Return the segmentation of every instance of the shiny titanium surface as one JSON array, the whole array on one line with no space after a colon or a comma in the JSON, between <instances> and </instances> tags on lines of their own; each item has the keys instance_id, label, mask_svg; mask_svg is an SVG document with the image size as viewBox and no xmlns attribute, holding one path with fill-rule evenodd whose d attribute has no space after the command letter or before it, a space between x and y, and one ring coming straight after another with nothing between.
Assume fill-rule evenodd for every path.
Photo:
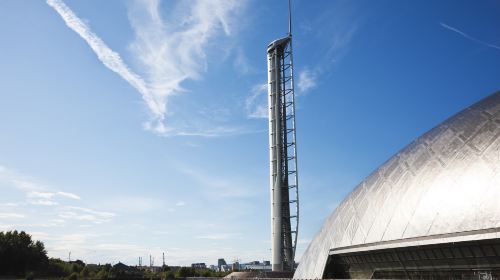
<instances>
[{"instance_id":1,"label":"shiny titanium surface","mask_svg":"<svg viewBox=\"0 0 500 280\"><path fill-rule=\"evenodd\" d=\"M500 91L499 91L455 115L418 138L382 165L353 190L333 212L328 218L303 255L293 278L307 279L322 278L326 262L329 254L352 252L469 240L500 238Z\"/></svg>"}]
</instances>

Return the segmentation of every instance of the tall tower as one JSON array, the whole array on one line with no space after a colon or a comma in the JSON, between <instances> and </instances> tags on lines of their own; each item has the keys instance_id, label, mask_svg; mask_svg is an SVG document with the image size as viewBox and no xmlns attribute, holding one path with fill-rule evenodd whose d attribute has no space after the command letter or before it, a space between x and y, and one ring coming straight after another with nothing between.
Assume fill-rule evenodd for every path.
<instances>
[{"instance_id":1,"label":"tall tower","mask_svg":"<svg viewBox=\"0 0 500 280\"><path fill-rule=\"evenodd\" d=\"M270 159L271 220L272 236L272 271L294 271L294 258L296 249L298 228L299 213L296 144L294 83L293 74L292 38L291 29L291 9L289 0L289 29L288 36L274 41L270 43L267 50L268 70L269 131Z\"/></svg>"}]
</instances>

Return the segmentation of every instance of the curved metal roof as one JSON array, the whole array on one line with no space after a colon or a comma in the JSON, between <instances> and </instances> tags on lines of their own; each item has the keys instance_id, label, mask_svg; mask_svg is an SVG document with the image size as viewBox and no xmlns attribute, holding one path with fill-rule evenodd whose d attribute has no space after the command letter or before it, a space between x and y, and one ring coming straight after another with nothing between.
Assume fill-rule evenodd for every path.
<instances>
[{"instance_id":1,"label":"curved metal roof","mask_svg":"<svg viewBox=\"0 0 500 280\"><path fill-rule=\"evenodd\" d=\"M273 50L278 47L282 47L288 43L292 37L288 36L286 37L272 41L268 46L268 47L267 51L269 52Z\"/></svg>"},{"instance_id":2,"label":"curved metal roof","mask_svg":"<svg viewBox=\"0 0 500 280\"><path fill-rule=\"evenodd\" d=\"M500 238L500 92L497 92L452 117L417 139L387 161L355 188L327 219L319 233L315 237L302 257L293 278L321 278L329 253L342 253L378 249L477 239Z\"/></svg>"}]
</instances>

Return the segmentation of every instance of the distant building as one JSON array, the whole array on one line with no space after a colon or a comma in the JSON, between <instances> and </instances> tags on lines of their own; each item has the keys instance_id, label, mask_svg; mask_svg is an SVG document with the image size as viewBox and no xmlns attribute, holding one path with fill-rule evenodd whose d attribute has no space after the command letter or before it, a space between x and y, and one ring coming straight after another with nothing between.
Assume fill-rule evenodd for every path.
<instances>
[{"instance_id":1,"label":"distant building","mask_svg":"<svg viewBox=\"0 0 500 280\"><path fill-rule=\"evenodd\" d=\"M162 267L160 266L147 266L149 267L144 267L145 270L155 273L160 272L162 271Z\"/></svg>"},{"instance_id":2,"label":"distant building","mask_svg":"<svg viewBox=\"0 0 500 280\"><path fill-rule=\"evenodd\" d=\"M232 264L227 264L225 260L226 259L220 258L218 261L217 266L213 265L209 265L209 269L216 271L225 272L237 271L246 270L271 271L272 267L271 266L270 261L252 261L248 263L240 263L236 261Z\"/></svg>"},{"instance_id":3,"label":"distant building","mask_svg":"<svg viewBox=\"0 0 500 280\"><path fill-rule=\"evenodd\" d=\"M242 270L252 270L267 271L271 271L272 269L272 265L271 267L270 261L263 261L262 263L259 261L253 261L246 264L241 264L240 266Z\"/></svg>"},{"instance_id":4,"label":"distant building","mask_svg":"<svg viewBox=\"0 0 500 280\"><path fill-rule=\"evenodd\" d=\"M209 267L208 268L213 271L220 271L219 267L216 265L209 265Z\"/></svg>"},{"instance_id":5,"label":"distant building","mask_svg":"<svg viewBox=\"0 0 500 280\"><path fill-rule=\"evenodd\" d=\"M227 265L227 264L224 258L220 258L218 259L218 263L217 265L219 269L220 270L223 265Z\"/></svg>"},{"instance_id":6,"label":"distant building","mask_svg":"<svg viewBox=\"0 0 500 280\"><path fill-rule=\"evenodd\" d=\"M130 267L120 262L119 262L113 266L116 270L129 270L130 268Z\"/></svg>"},{"instance_id":7,"label":"distant building","mask_svg":"<svg viewBox=\"0 0 500 280\"><path fill-rule=\"evenodd\" d=\"M205 269L207 268L205 263L194 263L190 266L193 268L198 269Z\"/></svg>"},{"instance_id":8,"label":"distant building","mask_svg":"<svg viewBox=\"0 0 500 280\"><path fill-rule=\"evenodd\" d=\"M232 265L232 269L233 271L240 270L239 262L234 262Z\"/></svg>"},{"instance_id":9,"label":"distant building","mask_svg":"<svg viewBox=\"0 0 500 280\"><path fill-rule=\"evenodd\" d=\"M228 272L232 271L232 266L225 264L226 265L222 265L219 270L219 271L224 272Z\"/></svg>"}]
</instances>

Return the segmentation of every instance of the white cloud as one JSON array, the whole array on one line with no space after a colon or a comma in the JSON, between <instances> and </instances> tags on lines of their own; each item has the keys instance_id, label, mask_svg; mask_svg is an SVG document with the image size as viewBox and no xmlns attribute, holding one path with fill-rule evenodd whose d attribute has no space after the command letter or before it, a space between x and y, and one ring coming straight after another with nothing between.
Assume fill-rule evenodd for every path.
<instances>
[{"instance_id":1,"label":"white cloud","mask_svg":"<svg viewBox=\"0 0 500 280\"><path fill-rule=\"evenodd\" d=\"M59 203L54 201L50 199L45 199L41 198L43 199L32 199L28 200L28 203L35 205L50 206L54 206L59 204Z\"/></svg>"},{"instance_id":2,"label":"white cloud","mask_svg":"<svg viewBox=\"0 0 500 280\"><path fill-rule=\"evenodd\" d=\"M54 201L55 197L61 197L68 198L76 200L80 200L79 196L75 194L66 192L45 192L33 191L27 193L27 197L31 199L27 201L32 204L39 205L51 206L60 204L58 202Z\"/></svg>"},{"instance_id":3,"label":"white cloud","mask_svg":"<svg viewBox=\"0 0 500 280\"><path fill-rule=\"evenodd\" d=\"M6 207L16 207L20 205L17 203L0 203L0 208L1 206Z\"/></svg>"},{"instance_id":4,"label":"white cloud","mask_svg":"<svg viewBox=\"0 0 500 280\"><path fill-rule=\"evenodd\" d=\"M349 27L342 30L338 30L333 32L330 43L330 46L326 55L330 58L331 62L337 62L341 60L345 56L349 50L348 46L357 30L357 26L358 25L354 24Z\"/></svg>"},{"instance_id":5,"label":"white cloud","mask_svg":"<svg viewBox=\"0 0 500 280\"><path fill-rule=\"evenodd\" d=\"M268 118L267 83L262 83L253 86L251 90L250 94L245 101L245 107L248 118L257 118L255 119L264 118Z\"/></svg>"},{"instance_id":6,"label":"white cloud","mask_svg":"<svg viewBox=\"0 0 500 280\"><path fill-rule=\"evenodd\" d=\"M33 198L52 199L54 197L55 193L47 192L38 192L34 191L36 192L29 192L27 195L28 197Z\"/></svg>"},{"instance_id":7,"label":"white cloud","mask_svg":"<svg viewBox=\"0 0 500 280\"><path fill-rule=\"evenodd\" d=\"M54 234L42 232L33 232L33 238L45 241L47 249L52 256L54 254L59 257L63 256L67 257L68 251L72 251L72 256L81 256L90 251L95 250L91 244L92 239L101 236L97 234L85 233ZM88 248L91 247L92 249Z\"/></svg>"},{"instance_id":8,"label":"white cloud","mask_svg":"<svg viewBox=\"0 0 500 280\"><path fill-rule=\"evenodd\" d=\"M110 221L115 215L114 213L98 211L88 208L73 206L70 202L82 200L79 195L73 193L61 191L48 191L55 188L54 187L43 185L28 177L5 167L0 166L0 182L15 189L19 190L26 195L26 201L23 205L29 204L39 206L53 206L45 210L41 208L36 208L36 213L35 218L46 216L53 218L42 224L31 223L30 226L50 227L55 227L60 226L67 221L79 221L92 222L97 224ZM12 213L4 213L0 218L20 218L25 215L17 213L13 216ZM12 207L22 204L14 203L0 204L3 208L7 206ZM22 210L31 210L28 208Z\"/></svg>"},{"instance_id":9,"label":"white cloud","mask_svg":"<svg viewBox=\"0 0 500 280\"><path fill-rule=\"evenodd\" d=\"M176 204L176 206L181 207L186 205L187 204L183 201L178 201Z\"/></svg>"},{"instance_id":10,"label":"white cloud","mask_svg":"<svg viewBox=\"0 0 500 280\"><path fill-rule=\"evenodd\" d=\"M102 200L94 201L100 208L113 209L119 209L123 212L130 213L142 213L155 211L160 210L167 203L162 199L156 197L152 197L133 195L121 195L110 198L106 198Z\"/></svg>"},{"instance_id":11,"label":"white cloud","mask_svg":"<svg viewBox=\"0 0 500 280\"><path fill-rule=\"evenodd\" d=\"M69 208L71 209L78 210L84 212L93 214L104 217L109 217L107 218L113 217L117 214L114 213L101 211L97 211L92 209L81 207L70 206Z\"/></svg>"},{"instance_id":12,"label":"white cloud","mask_svg":"<svg viewBox=\"0 0 500 280\"><path fill-rule=\"evenodd\" d=\"M232 178L225 175L223 176L218 176L212 173L209 174L202 170L196 170L192 168L178 167L178 171L184 174L199 184L200 187L203 187L208 194L214 195L218 198L248 198L257 196L261 194L260 190L257 190L247 183L240 180L242 178Z\"/></svg>"},{"instance_id":13,"label":"white cloud","mask_svg":"<svg viewBox=\"0 0 500 280\"><path fill-rule=\"evenodd\" d=\"M34 179L28 177L4 166L0 166L0 182L4 182L8 186L19 190L26 194L27 202L31 204L38 205L51 206L58 205L57 198L63 197L78 200L81 198L77 195L72 193L60 191L54 192L46 191L53 188L49 186L45 185L38 182Z\"/></svg>"},{"instance_id":14,"label":"white cloud","mask_svg":"<svg viewBox=\"0 0 500 280\"><path fill-rule=\"evenodd\" d=\"M1 224L0 222L0 231L9 231L14 230L16 229L16 225L10 224Z\"/></svg>"},{"instance_id":15,"label":"white cloud","mask_svg":"<svg viewBox=\"0 0 500 280\"><path fill-rule=\"evenodd\" d=\"M58 220L69 221L80 221L91 222L96 224L100 224L105 222L109 222L114 215L113 213L105 213L101 214L97 212L92 213L88 213L75 211L63 211L59 213L58 217L61 218Z\"/></svg>"},{"instance_id":16,"label":"white cloud","mask_svg":"<svg viewBox=\"0 0 500 280\"><path fill-rule=\"evenodd\" d=\"M170 22L166 22L160 15L160 1L135 1L130 6L129 18L136 37L130 46L131 51L143 69L143 77L139 76L126 65L120 56L105 44L103 40L91 31L90 27L86 24L67 6L60 0L47 0L48 4L55 9L69 27L83 38L89 45L103 64L121 77L139 91L151 114L151 119L142 127L161 135L190 135L205 136L205 132L179 130L167 123L166 118L170 113L167 105L169 97L185 91L181 86L182 82L189 79L199 79L207 64L205 50L210 39L214 38L221 34L230 35L236 12L242 7L242 1L224 1L220 0L206 1L200 0L176 7ZM224 133L225 131L216 131L216 133ZM207 133L212 135L213 131Z\"/></svg>"},{"instance_id":17,"label":"white cloud","mask_svg":"<svg viewBox=\"0 0 500 280\"><path fill-rule=\"evenodd\" d=\"M25 215L17 213L0 213L0 219L20 219L25 217Z\"/></svg>"},{"instance_id":18,"label":"white cloud","mask_svg":"<svg viewBox=\"0 0 500 280\"><path fill-rule=\"evenodd\" d=\"M309 61L316 77L320 76L329 71L346 56L351 48L349 47L363 20L361 9L358 2L354 1L330 1L330 8L323 11L313 18L306 19L297 26L311 38L310 43L319 40L322 44L313 43L318 55L313 55Z\"/></svg>"},{"instance_id":19,"label":"white cloud","mask_svg":"<svg viewBox=\"0 0 500 280\"><path fill-rule=\"evenodd\" d=\"M80 196L77 195L72 193L64 192L59 191L59 192L56 193L57 195L68 198L76 200L80 200L81 199Z\"/></svg>"},{"instance_id":20,"label":"white cloud","mask_svg":"<svg viewBox=\"0 0 500 280\"><path fill-rule=\"evenodd\" d=\"M299 90L298 94L304 94L306 93L317 86L317 78L316 74L307 69L299 72L298 81L297 85Z\"/></svg>"},{"instance_id":21,"label":"white cloud","mask_svg":"<svg viewBox=\"0 0 500 280\"><path fill-rule=\"evenodd\" d=\"M485 42L469 35L462 31L456 28L444 23L440 22L440 25L444 28L454 32L464 37L465 38L480 44L488 47L500 50L500 46Z\"/></svg>"},{"instance_id":22,"label":"white cloud","mask_svg":"<svg viewBox=\"0 0 500 280\"><path fill-rule=\"evenodd\" d=\"M247 117L253 119L268 119L269 110L268 105L268 87L267 83L260 83L253 86L248 96L245 101L245 109ZM317 86L317 74L309 70L305 70L300 72L299 72L297 84L298 91L296 91L296 94L304 94Z\"/></svg>"},{"instance_id":23,"label":"white cloud","mask_svg":"<svg viewBox=\"0 0 500 280\"><path fill-rule=\"evenodd\" d=\"M238 48L236 51L236 54L234 62L234 66L235 70L241 74L247 74L254 71L254 69L252 68L250 63L242 48Z\"/></svg>"},{"instance_id":24,"label":"white cloud","mask_svg":"<svg viewBox=\"0 0 500 280\"><path fill-rule=\"evenodd\" d=\"M47 4L51 6L62 18L68 27L70 28L83 38L89 45L104 65L114 72L118 74L141 93L145 102L146 102L155 115L161 115L162 111L161 107L151 95L150 91L141 77L136 74L124 63L119 54L110 49L98 36L91 31L87 24L86 24L72 12L73 11L60 0L47 0Z\"/></svg>"},{"instance_id":25,"label":"white cloud","mask_svg":"<svg viewBox=\"0 0 500 280\"><path fill-rule=\"evenodd\" d=\"M17 173L17 172L4 166L0 166L0 181L8 182L10 186L25 192L30 191L41 191L44 187L43 185L34 182L25 176Z\"/></svg>"},{"instance_id":26,"label":"white cloud","mask_svg":"<svg viewBox=\"0 0 500 280\"><path fill-rule=\"evenodd\" d=\"M200 239L219 240L224 240L241 239L241 234L237 233L216 233L212 234L206 234L197 236L194 238Z\"/></svg>"},{"instance_id":27,"label":"white cloud","mask_svg":"<svg viewBox=\"0 0 500 280\"><path fill-rule=\"evenodd\" d=\"M21 190L25 191L40 190L44 188L44 187L39 184L34 182L28 181L28 179L16 177L19 175L17 175L13 172L11 172L11 176L10 181L13 185L15 187Z\"/></svg>"}]
</instances>

